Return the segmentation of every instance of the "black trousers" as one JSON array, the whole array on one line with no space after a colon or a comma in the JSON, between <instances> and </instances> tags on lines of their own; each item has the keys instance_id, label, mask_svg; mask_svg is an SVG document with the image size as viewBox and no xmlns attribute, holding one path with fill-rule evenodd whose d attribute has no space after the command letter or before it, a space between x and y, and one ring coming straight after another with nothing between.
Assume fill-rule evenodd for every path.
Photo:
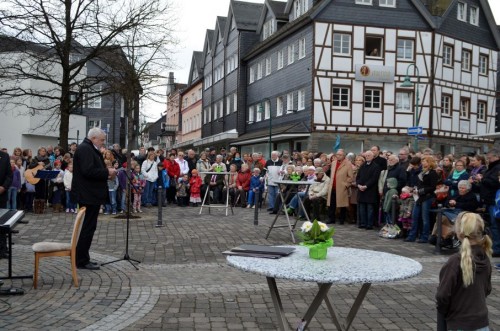
<instances>
[{"instance_id":1,"label":"black trousers","mask_svg":"<svg viewBox=\"0 0 500 331\"><path fill-rule=\"evenodd\" d=\"M336 205L336 191L332 189L331 194L330 201L330 205L328 209L328 221L334 223L335 223L335 215L337 206ZM346 207L340 207L340 217L339 221L341 225L345 222L346 218L347 211Z\"/></svg>"},{"instance_id":2,"label":"black trousers","mask_svg":"<svg viewBox=\"0 0 500 331\"><path fill-rule=\"evenodd\" d=\"M79 207L86 207L86 211L79 238L76 249L76 262L77 266L84 266L90 262L90 257L89 252L97 225L97 220L99 213L100 205L82 205Z\"/></svg>"}]
</instances>

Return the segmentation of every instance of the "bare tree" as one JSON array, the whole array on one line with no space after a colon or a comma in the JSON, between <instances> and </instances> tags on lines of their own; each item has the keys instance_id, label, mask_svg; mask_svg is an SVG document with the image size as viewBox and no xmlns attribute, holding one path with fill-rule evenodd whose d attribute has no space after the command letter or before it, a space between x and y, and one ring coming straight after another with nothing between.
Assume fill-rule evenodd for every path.
<instances>
[{"instance_id":1,"label":"bare tree","mask_svg":"<svg viewBox=\"0 0 500 331\"><path fill-rule=\"evenodd\" d=\"M138 123L139 113L139 93L148 98L155 98L154 94L150 93L156 85L162 84L164 78L162 73L171 65L169 48L175 43L171 27L174 23L169 0L4 0L0 6L0 30L9 40L6 44L10 46L0 50L4 54L0 66L0 80L9 83L0 85L0 98L8 98L11 104L22 104L33 114L44 112L48 113L47 122L59 124L59 136L61 145L66 149L68 140L69 116L82 101L83 93L75 93L104 82L106 87L102 89L102 94L118 93L123 97L131 124ZM106 64L101 73L88 77L86 73L86 64L90 61L100 61ZM22 83L28 79L38 83L27 86ZM15 52L18 56L4 56ZM129 131L133 135L136 129Z\"/></svg>"}]
</instances>

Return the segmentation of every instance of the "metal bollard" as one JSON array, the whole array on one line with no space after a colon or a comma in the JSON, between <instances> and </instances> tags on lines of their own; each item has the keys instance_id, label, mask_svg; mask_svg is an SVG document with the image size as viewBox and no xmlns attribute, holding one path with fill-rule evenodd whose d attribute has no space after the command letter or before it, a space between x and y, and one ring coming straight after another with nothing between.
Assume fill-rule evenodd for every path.
<instances>
[{"instance_id":1,"label":"metal bollard","mask_svg":"<svg viewBox=\"0 0 500 331\"><path fill-rule=\"evenodd\" d=\"M163 227L162 215L163 199L163 187L158 187L157 192L158 213L158 217L157 224L154 226L157 227Z\"/></svg>"},{"instance_id":2,"label":"metal bollard","mask_svg":"<svg viewBox=\"0 0 500 331\"><path fill-rule=\"evenodd\" d=\"M438 210L436 224L437 222L437 234L436 243L434 251L434 254L441 254L441 249L442 227L442 210L443 206L442 204L438 204L437 208Z\"/></svg>"},{"instance_id":3,"label":"metal bollard","mask_svg":"<svg viewBox=\"0 0 500 331\"><path fill-rule=\"evenodd\" d=\"M395 226L397 219L397 213L398 197L396 196L397 197L392 197L391 212L392 224L394 224Z\"/></svg>"},{"instance_id":4,"label":"metal bollard","mask_svg":"<svg viewBox=\"0 0 500 331\"><path fill-rule=\"evenodd\" d=\"M255 202L254 205L255 209L254 210L254 226L258 226L258 214L260 198L260 190L257 190L257 191L254 196L255 200L253 201Z\"/></svg>"}]
</instances>

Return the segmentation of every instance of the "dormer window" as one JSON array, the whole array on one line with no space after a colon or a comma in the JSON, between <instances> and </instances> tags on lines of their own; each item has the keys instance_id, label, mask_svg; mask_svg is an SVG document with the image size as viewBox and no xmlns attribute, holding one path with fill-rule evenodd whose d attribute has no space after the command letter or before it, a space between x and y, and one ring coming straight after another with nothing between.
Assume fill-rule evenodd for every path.
<instances>
[{"instance_id":1,"label":"dormer window","mask_svg":"<svg viewBox=\"0 0 500 331\"><path fill-rule=\"evenodd\" d=\"M364 5L372 5L372 0L355 0L356 5L357 4Z\"/></svg>"},{"instance_id":2,"label":"dormer window","mask_svg":"<svg viewBox=\"0 0 500 331\"><path fill-rule=\"evenodd\" d=\"M458 2L457 9L457 19L465 22L466 20L467 5L466 4L462 2Z\"/></svg>"},{"instance_id":3,"label":"dormer window","mask_svg":"<svg viewBox=\"0 0 500 331\"><path fill-rule=\"evenodd\" d=\"M470 10L470 18L469 20L470 24L478 26L479 25L478 20L479 22L479 9L476 7L472 7L471 5Z\"/></svg>"},{"instance_id":4,"label":"dormer window","mask_svg":"<svg viewBox=\"0 0 500 331\"><path fill-rule=\"evenodd\" d=\"M294 5L294 19L296 19L306 12L309 8L308 7L308 0L295 0Z\"/></svg>"},{"instance_id":5,"label":"dormer window","mask_svg":"<svg viewBox=\"0 0 500 331\"><path fill-rule=\"evenodd\" d=\"M275 32L275 28L274 19L271 19L264 23L263 28L263 40L267 39L269 37Z\"/></svg>"}]
</instances>

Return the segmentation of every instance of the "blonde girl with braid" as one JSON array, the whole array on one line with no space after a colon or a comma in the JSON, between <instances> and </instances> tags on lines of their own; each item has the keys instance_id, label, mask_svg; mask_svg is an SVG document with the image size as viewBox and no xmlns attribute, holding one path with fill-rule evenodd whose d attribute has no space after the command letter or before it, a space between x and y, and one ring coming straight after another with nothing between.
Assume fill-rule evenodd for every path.
<instances>
[{"instance_id":1,"label":"blonde girl with braid","mask_svg":"<svg viewBox=\"0 0 500 331\"><path fill-rule=\"evenodd\" d=\"M492 241L486 233L483 219L477 214L469 212L462 212L457 217L455 224L456 235L462 244L459 252L451 256L440 272L438 289L436 295L438 318L438 325L437 330L456 330L489 331L488 313L486 298L491 292L491 279L492 269L490 260L492 253Z\"/></svg>"}]
</instances>

